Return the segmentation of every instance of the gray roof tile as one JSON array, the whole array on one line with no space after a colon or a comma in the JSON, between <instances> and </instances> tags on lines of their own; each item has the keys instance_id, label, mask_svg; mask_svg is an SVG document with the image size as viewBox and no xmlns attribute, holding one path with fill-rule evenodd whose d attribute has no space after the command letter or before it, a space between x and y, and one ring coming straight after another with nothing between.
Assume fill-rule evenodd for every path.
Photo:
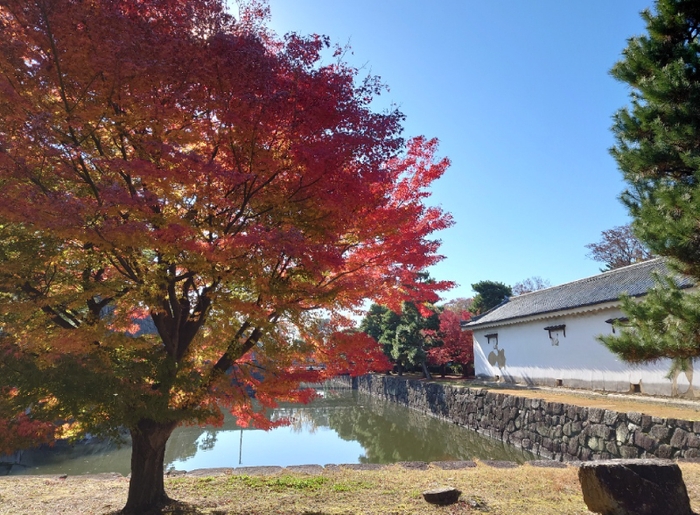
<instances>
[{"instance_id":1,"label":"gray roof tile","mask_svg":"<svg viewBox=\"0 0 700 515\"><path fill-rule=\"evenodd\" d=\"M469 328L530 316L593 305L618 300L621 294L625 293L633 297L643 295L654 286L654 273L665 276L671 273L663 257L650 260L561 285L513 297L479 317L475 318L463 326ZM690 278L674 274L680 287L691 287L694 283Z\"/></svg>"}]
</instances>

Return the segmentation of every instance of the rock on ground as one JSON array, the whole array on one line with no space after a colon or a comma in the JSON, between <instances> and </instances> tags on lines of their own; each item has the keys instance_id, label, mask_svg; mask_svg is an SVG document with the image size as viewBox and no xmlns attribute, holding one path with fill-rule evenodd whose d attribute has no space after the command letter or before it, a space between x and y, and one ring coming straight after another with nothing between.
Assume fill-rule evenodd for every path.
<instances>
[{"instance_id":1,"label":"rock on ground","mask_svg":"<svg viewBox=\"0 0 700 515\"><path fill-rule=\"evenodd\" d=\"M658 515L662 514L693 515L686 487L680 469L675 462L663 460L610 460L582 463L578 473L585 503L591 511L605 515Z\"/></svg>"},{"instance_id":2,"label":"rock on ground","mask_svg":"<svg viewBox=\"0 0 700 515\"><path fill-rule=\"evenodd\" d=\"M461 491L451 487L442 487L422 492L423 497L426 501L432 504L441 505L449 505L457 502L461 494Z\"/></svg>"}]
</instances>

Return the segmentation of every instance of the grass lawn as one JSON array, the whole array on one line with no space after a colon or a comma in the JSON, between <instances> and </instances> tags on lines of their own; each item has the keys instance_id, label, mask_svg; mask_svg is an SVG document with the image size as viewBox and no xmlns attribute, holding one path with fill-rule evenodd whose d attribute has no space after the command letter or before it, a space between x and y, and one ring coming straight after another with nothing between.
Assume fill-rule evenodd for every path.
<instances>
[{"instance_id":1,"label":"grass lawn","mask_svg":"<svg viewBox=\"0 0 700 515\"><path fill-rule=\"evenodd\" d=\"M166 488L170 496L183 502L166 513L186 515L283 514L314 515L329 514L471 514L486 513L493 515L529 514L538 515L569 515L589 513L583 501L575 467L557 468L539 468L527 464L513 468L498 468L477 462L477 466L458 470L444 470L433 465L426 470L416 470L393 465L376 470L353 470L341 467L325 470L319 475L284 472L271 475L226 475L207 477L176 477L166 479ZM64 479L53 477L12 476L0 478L0 514L116 514L126 499L128 480L122 477L105 479L75 476ZM428 504L422 499L421 492L437 486L454 486L463 492L459 503L450 506L436 507ZM694 510L700 512L700 463L680 463Z\"/></svg>"},{"instance_id":2,"label":"grass lawn","mask_svg":"<svg viewBox=\"0 0 700 515\"><path fill-rule=\"evenodd\" d=\"M207 477L176 477L166 479L166 488L170 496L183 503L166 513L195 515L276 514L320 515L324 514L471 514L486 513L493 515L529 514L538 515L569 515L589 513L583 501L575 467L557 468L539 468L527 464L514 468L497 468L478 462L476 467L457 470L444 470L433 465L426 470L416 470L393 465L376 470L353 470L341 467L325 470L319 475L284 472L271 475L226 475ZM77 476L61 479L53 477L12 476L0 478L0 515L29 514L116 514L125 502L128 484L127 478L89 478ZM450 506L436 507L428 504L422 499L421 492L437 486L454 486L463 492L459 503ZM700 512L700 463L680 463L694 510Z\"/></svg>"}]
</instances>

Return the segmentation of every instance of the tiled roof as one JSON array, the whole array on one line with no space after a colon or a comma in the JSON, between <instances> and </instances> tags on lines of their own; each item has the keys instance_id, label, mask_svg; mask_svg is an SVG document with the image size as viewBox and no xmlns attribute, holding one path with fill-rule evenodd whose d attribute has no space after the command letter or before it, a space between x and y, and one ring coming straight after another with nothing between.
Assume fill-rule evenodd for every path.
<instances>
[{"instance_id":1,"label":"tiled roof","mask_svg":"<svg viewBox=\"0 0 700 515\"><path fill-rule=\"evenodd\" d=\"M475 318L464 326L469 328L531 316L599 304L618 300L621 294L625 293L633 297L643 295L654 286L653 274L657 273L661 276L669 275L670 272L663 257L624 267L583 279L557 286L513 297L479 317ZM675 275L678 286L685 288L695 284L689 277Z\"/></svg>"}]
</instances>

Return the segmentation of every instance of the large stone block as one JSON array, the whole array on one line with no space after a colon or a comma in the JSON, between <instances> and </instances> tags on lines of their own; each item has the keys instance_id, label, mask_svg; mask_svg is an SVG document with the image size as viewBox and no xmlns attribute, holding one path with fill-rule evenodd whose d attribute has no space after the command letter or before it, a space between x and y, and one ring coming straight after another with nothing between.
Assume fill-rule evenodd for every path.
<instances>
[{"instance_id":1,"label":"large stone block","mask_svg":"<svg viewBox=\"0 0 700 515\"><path fill-rule=\"evenodd\" d=\"M629 459L637 458L639 455L639 448L632 446L621 446L619 450L621 457Z\"/></svg>"},{"instance_id":2,"label":"large stone block","mask_svg":"<svg viewBox=\"0 0 700 515\"><path fill-rule=\"evenodd\" d=\"M680 468L674 462L658 460L609 460L582 464L579 470L579 478L585 503L591 511L605 515L658 515L662 514L693 515Z\"/></svg>"},{"instance_id":3,"label":"large stone block","mask_svg":"<svg viewBox=\"0 0 700 515\"><path fill-rule=\"evenodd\" d=\"M549 412L553 415L561 415L563 412L563 407L562 403L554 402L550 403L549 404Z\"/></svg>"},{"instance_id":4,"label":"large stone block","mask_svg":"<svg viewBox=\"0 0 700 515\"><path fill-rule=\"evenodd\" d=\"M620 420L624 420L626 418L625 415L612 410L605 410L603 419L603 423L609 426L616 425Z\"/></svg>"},{"instance_id":5,"label":"large stone block","mask_svg":"<svg viewBox=\"0 0 700 515\"><path fill-rule=\"evenodd\" d=\"M650 429L649 434L653 437L660 441L664 441L669 437L670 433L669 428L663 425L655 425Z\"/></svg>"},{"instance_id":6,"label":"large stone block","mask_svg":"<svg viewBox=\"0 0 700 515\"><path fill-rule=\"evenodd\" d=\"M629 412L628 414L627 412L627 417L630 422L636 425L641 425L641 420L642 414L638 412Z\"/></svg>"},{"instance_id":7,"label":"large stone block","mask_svg":"<svg viewBox=\"0 0 700 515\"><path fill-rule=\"evenodd\" d=\"M683 457L689 459L695 459L700 458L700 450L696 449L692 448L694 449L689 449L683 453Z\"/></svg>"},{"instance_id":8,"label":"large stone block","mask_svg":"<svg viewBox=\"0 0 700 515\"><path fill-rule=\"evenodd\" d=\"M662 459L670 459L673 455L673 449L670 445L666 444L660 444L656 452L657 457L661 458Z\"/></svg>"},{"instance_id":9,"label":"large stone block","mask_svg":"<svg viewBox=\"0 0 700 515\"><path fill-rule=\"evenodd\" d=\"M658 445L658 441L645 433L636 432L634 436L634 444L648 452L652 452L656 447Z\"/></svg>"},{"instance_id":10,"label":"large stone block","mask_svg":"<svg viewBox=\"0 0 700 515\"><path fill-rule=\"evenodd\" d=\"M686 444L687 438L688 433L681 428L677 428L674 432L670 442L671 446L679 449L683 448Z\"/></svg>"},{"instance_id":11,"label":"large stone block","mask_svg":"<svg viewBox=\"0 0 700 515\"><path fill-rule=\"evenodd\" d=\"M586 429L589 435L607 440L610 439L613 431L612 429L604 424L592 424Z\"/></svg>"},{"instance_id":12,"label":"large stone block","mask_svg":"<svg viewBox=\"0 0 700 515\"><path fill-rule=\"evenodd\" d=\"M700 438L697 434L691 433L687 435L686 446L690 448L696 448L694 449L700 448Z\"/></svg>"},{"instance_id":13,"label":"large stone block","mask_svg":"<svg viewBox=\"0 0 700 515\"><path fill-rule=\"evenodd\" d=\"M594 424L598 424L602 422L604 416L605 410L601 408L597 408L591 407L588 411L588 420Z\"/></svg>"},{"instance_id":14,"label":"large stone block","mask_svg":"<svg viewBox=\"0 0 700 515\"><path fill-rule=\"evenodd\" d=\"M609 453L614 457L619 455L618 447L617 446L614 442L610 441L605 444L605 450Z\"/></svg>"},{"instance_id":15,"label":"large stone block","mask_svg":"<svg viewBox=\"0 0 700 515\"><path fill-rule=\"evenodd\" d=\"M615 431L616 436L616 440L619 444L623 444L628 442L629 434L629 430L626 424L624 423L619 424Z\"/></svg>"}]
</instances>

